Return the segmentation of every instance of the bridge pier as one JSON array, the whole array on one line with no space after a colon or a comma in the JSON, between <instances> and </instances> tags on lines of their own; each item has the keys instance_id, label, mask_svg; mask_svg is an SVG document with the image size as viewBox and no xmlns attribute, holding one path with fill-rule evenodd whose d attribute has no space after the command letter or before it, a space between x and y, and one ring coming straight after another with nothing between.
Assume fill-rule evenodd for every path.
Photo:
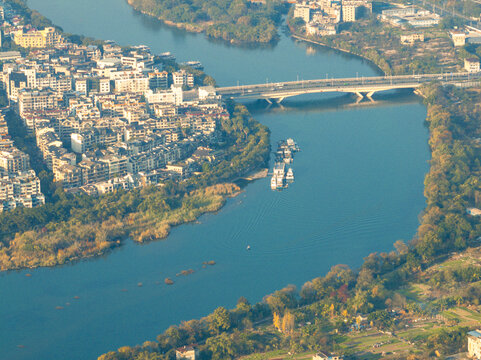
<instances>
[{"instance_id":1,"label":"bridge pier","mask_svg":"<svg viewBox=\"0 0 481 360\"><path fill-rule=\"evenodd\" d=\"M367 98L370 98L368 99L372 102L376 102L372 99L372 95L376 92L375 91L371 91L366 94Z\"/></svg>"},{"instance_id":2,"label":"bridge pier","mask_svg":"<svg viewBox=\"0 0 481 360\"><path fill-rule=\"evenodd\" d=\"M371 102L376 102L374 101L376 100L372 99L372 95L376 92L375 90L367 92L365 95L363 93L359 91L355 91L354 94L356 94L357 98L356 100L356 104L360 103L366 96Z\"/></svg>"},{"instance_id":3,"label":"bridge pier","mask_svg":"<svg viewBox=\"0 0 481 360\"><path fill-rule=\"evenodd\" d=\"M364 95L360 92L355 92L356 96L357 96L356 103L357 104L358 104L364 99Z\"/></svg>"},{"instance_id":4,"label":"bridge pier","mask_svg":"<svg viewBox=\"0 0 481 360\"><path fill-rule=\"evenodd\" d=\"M274 103L278 104L276 105L281 105L281 103L284 99L284 97L280 97L282 98L264 98L266 102L268 102L271 106Z\"/></svg>"}]
</instances>

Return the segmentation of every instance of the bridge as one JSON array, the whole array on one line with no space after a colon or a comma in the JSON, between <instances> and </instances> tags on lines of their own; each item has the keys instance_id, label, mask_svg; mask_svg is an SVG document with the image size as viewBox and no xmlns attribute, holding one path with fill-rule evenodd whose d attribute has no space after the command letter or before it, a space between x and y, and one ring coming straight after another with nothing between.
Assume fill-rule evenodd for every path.
<instances>
[{"instance_id":1,"label":"bridge","mask_svg":"<svg viewBox=\"0 0 481 360\"><path fill-rule=\"evenodd\" d=\"M245 99L264 99L270 103L275 102L280 103L284 98L307 94L337 92L356 94L360 101L365 96L372 101L372 96L375 92L398 89L414 89L424 84L435 81L445 84L451 84L465 87L477 85L481 84L481 72L469 73L458 73L434 74L388 76L368 77L320 79L318 80L306 80L248 85L221 87L216 88L216 92L224 98L240 100Z\"/></svg>"}]
</instances>

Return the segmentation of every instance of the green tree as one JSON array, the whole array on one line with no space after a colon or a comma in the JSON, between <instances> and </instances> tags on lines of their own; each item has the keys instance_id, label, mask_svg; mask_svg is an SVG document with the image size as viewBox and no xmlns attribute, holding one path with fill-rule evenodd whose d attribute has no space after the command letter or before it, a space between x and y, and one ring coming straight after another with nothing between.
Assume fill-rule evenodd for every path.
<instances>
[{"instance_id":1,"label":"green tree","mask_svg":"<svg viewBox=\"0 0 481 360\"><path fill-rule=\"evenodd\" d=\"M231 317L229 311L223 307L218 307L209 317L209 329L213 332L218 334L224 330L229 330L231 326Z\"/></svg>"}]
</instances>

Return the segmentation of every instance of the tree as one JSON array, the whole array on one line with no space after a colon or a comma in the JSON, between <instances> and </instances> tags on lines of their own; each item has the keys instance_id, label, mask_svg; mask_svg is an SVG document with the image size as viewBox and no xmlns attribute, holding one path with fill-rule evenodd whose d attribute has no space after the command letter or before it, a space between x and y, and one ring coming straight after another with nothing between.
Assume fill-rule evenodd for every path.
<instances>
[{"instance_id":1,"label":"tree","mask_svg":"<svg viewBox=\"0 0 481 360\"><path fill-rule=\"evenodd\" d=\"M223 330L228 330L231 326L231 317L229 311L223 307L218 307L209 317L209 330L210 330L218 334Z\"/></svg>"},{"instance_id":2,"label":"tree","mask_svg":"<svg viewBox=\"0 0 481 360\"><path fill-rule=\"evenodd\" d=\"M297 304L295 289L295 286L291 285L283 289L275 292L272 294L265 297L265 301L270 308L272 312L277 312L283 314L286 309L294 308Z\"/></svg>"},{"instance_id":3,"label":"tree","mask_svg":"<svg viewBox=\"0 0 481 360\"><path fill-rule=\"evenodd\" d=\"M282 330L282 323L280 315L276 312L274 312L273 315L273 324L276 329L280 331Z\"/></svg>"},{"instance_id":4,"label":"tree","mask_svg":"<svg viewBox=\"0 0 481 360\"><path fill-rule=\"evenodd\" d=\"M234 358L237 353L236 349L235 344L231 337L225 333L222 333L221 335L207 339L206 344L207 348L212 352L212 360L229 360Z\"/></svg>"},{"instance_id":5,"label":"tree","mask_svg":"<svg viewBox=\"0 0 481 360\"><path fill-rule=\"evenodd\" d=\"M399 255L405 255L408 253L409 249L407 245L401 240L397 240L394 244L394 246Z\"/></svg>"},{"instance_id":6,"label":"tree","mask_svg":"<svg viewBox=\"0 0 481 360\"><path fill-rule=\"evenodd\" d=\"M286 312L283 317L282 322L282 332L286 334L287 334L291 333L294 329L295 325L295 317L292 313L288 312Z\"/></svg>"}]
</instances>

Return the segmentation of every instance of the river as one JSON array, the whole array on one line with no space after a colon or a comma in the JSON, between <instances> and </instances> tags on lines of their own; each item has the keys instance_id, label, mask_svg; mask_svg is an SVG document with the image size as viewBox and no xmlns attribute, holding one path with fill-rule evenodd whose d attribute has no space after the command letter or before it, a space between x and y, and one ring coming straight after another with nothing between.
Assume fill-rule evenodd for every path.
<instances>
[{"instance_id":1,"label":"river","mask_svg":"<svg viewBox=\"0 0 481 360\"><path fill-rule=\"evenodd\" d=\"M167 240L141 245L129 243L105 257L83 261L68 266L5 273L0 276L0 359L19 360L94 359L100 354L124 345L134 345L153 338L171 324L206 315L219 306L233 307L240 296L246 296L252 303L261 300L263 296L288 284L302 285L305 281L324 274L335 264L344 263L356 267L362 262L362 258L375 251L391 251L393 242L399 239L410 240L418 225L418 216L424 207L423 178L428 169L427 131L423 124L426 111L418 99L412 95L393 93L377 97L377 104L352 105L352 99L340 96L324 95L286 99L283 108L271 107L261 103L248 104L253 115L271 129L272 142L292 136L302 148L293 164L296 180L286 191L274 192L269 189L269 178L250 183L239 197L230 200L219 213L200 217L199 223L184 225L174 229ZM130 9L124 0L29 0L29 4L69 32L116 41L120 44L147 44L156 52L172 51L180 61L199 60L221 85L240 84L337 76L368 76L376 74L376 69L360 59L292 40L283 34L278 44L267 48L241 48L210 41L200 34L190 34L167 27ZM191 268L196 271L192 275L176 277L177 272ZM172 277L176 283L169 287L162 282L165 277ZM214 259L217 265L203 267L202 262Z\"/></svg>"}]
</instances>

